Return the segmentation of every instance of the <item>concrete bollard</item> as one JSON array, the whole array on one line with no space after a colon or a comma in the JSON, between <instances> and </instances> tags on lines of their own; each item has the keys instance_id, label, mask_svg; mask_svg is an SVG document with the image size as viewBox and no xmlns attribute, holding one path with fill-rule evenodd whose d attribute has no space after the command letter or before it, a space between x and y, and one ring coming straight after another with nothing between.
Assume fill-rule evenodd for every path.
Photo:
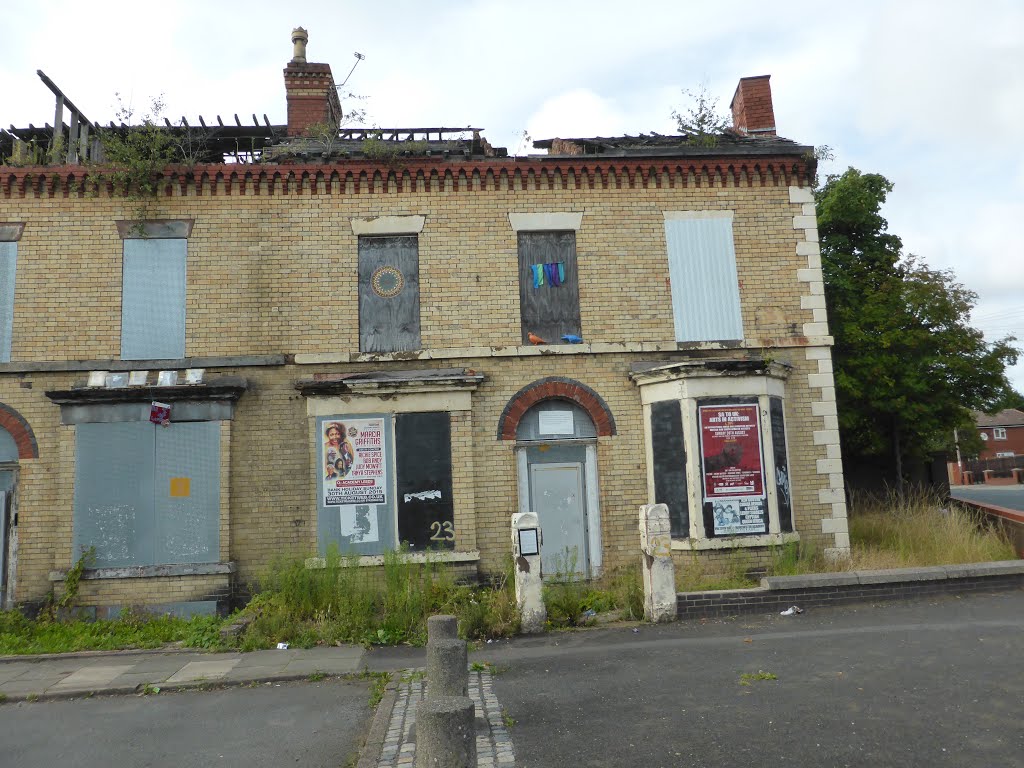
<instances>
[{"instance_id":1,"label":"concrete bollard","mask_svg":"<svg viewBox=\"0 0 1024 768\"><path fill-rule=\"evenodd\" d=\"M640 509L640 525L645 615L646 620L654 622L674 621L677 616L677 596L675 587L674 566L671 555L671 527L668 508L665 504L643 505Z\"/></svg>"},{"instance_id":2,"label":"concrete bollard","mask_svg":"<svg viewBox=\"0 0 1024 768\"><path fill-rule=\"evenodd\" d=\"M466 696L468 691L467 648L465 641L454 639L429 640L427 647L427 665L426 669L427 691L427 698L435 698L441 696Z\"/></svg>"},{"instance_id":3,"label":"concrete bollard","mask_svg":"<svg viewBox=\"0 0 1024 768\"><path fill-rule=\"evenodd\" d=\"M477 762L474 701L464 696L440 696L426 699L418 705L416 718L416 741L415 768L476 768Z\"/></svg>"},{"instance_id":4,"label":"concrete bollard","mask_svg":"<svg viewBox=\"0 0 1024 768\"><path fill-rule=\"evenodd\" d=\"M512 529L513 551L515 566L515 593L521 617L521 632L526 633L538 633L545 631L546 619L546 607L543 600L543 588L541 558L542 535L537 514L532 512L512 514Z\"/></svg>"},{"instance_id":5,"label":"concrete bollard","mask_svg":"<svg viewBox=\"0 0 1024 768\"><path fill-rule=\"evenodd\" d=\"M427 635L428 643L438 640L449 639L458 639L458 634L457 617L450 615L434 615L427 618Z\"/></svg>"}]
</instances>

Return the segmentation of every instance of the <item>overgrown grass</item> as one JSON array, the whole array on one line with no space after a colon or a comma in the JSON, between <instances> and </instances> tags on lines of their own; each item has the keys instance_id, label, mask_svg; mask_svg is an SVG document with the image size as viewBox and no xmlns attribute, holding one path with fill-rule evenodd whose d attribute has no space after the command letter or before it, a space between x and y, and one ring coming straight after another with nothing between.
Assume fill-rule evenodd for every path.
<instances>
[{"instance_id":1,"label":"overgrown grass","mask_svg":"<svg viewBox=\"0 0 1024 768\"><path fill-rule=\"evenodd\" d=\"M503 574L484 585L458 584L450 567L435 563L410 563L397 552L386 555L381 569L362 568L333 552L322 568L309 568L303 558L280 559L259 580L257 593L245 611L255 618L235 644L244 651L271 647L282 641L298 647L340 643L379 644L423 644L427 617L438 612L457 615L461 634L470 641L510 636L519 632L519 615L514 593L511 557ZM800 541L773 550L767 570L770 575L791 575L832 571L911 567L1015 559L1014 547L1003 533L979 517L956 506L944 509L935 498L916 496L902 502L893 497L880 502L860 501L850 507L851 558L837 562L827 561L821 552ZM215 617L180 618L129 612L117 620L92 622L56 619L57 611L44 612L40 620L29 620L16 611L0 612L0 655L159 647L173 642L194 648L223 649L219 631L224 621ZM643 618L643 593L638 563L611 571L597 581L586 582L563 576L546 585L544 593L550 627L577 627L593 623L595 615L615 612L626 620ZM696 561L676 572L680 591L747 588L757 583L748 573L748 562L740 550L714 573ZM575 571L574 563L566 563L565 574ZM59 606L68 609L73 598L66 599Z\"/></svg>"},{"instance_id":2,"label":"overgrown grass","mask_svg":"<svg viewBox=\"0 0 1024 768\"><path fill-rule=\"evenodd\" d=\"M911 496L902 502L892 497L882 504L869 502L855 506L849 520L851 540L851 567L855 570L940 565L1017 559L1012 542L983 516L970 512L954 504L945 509L935 500L925 496Z\"/></svg>"},{"instance_id":3,"label":"overgrown grass","mask_svg":"<svg viewBox=\"0 0 1024 768\"><path fill-rule=\"evenodd\" d=\"M187 619L138 613L131 613L115 620L90 622L79 620L30 620L17 611L2 611L0 615L0 655L22 654L59 653L87 650L107 650L133 648L155 648L171 643L179 643L188 647L214 649L220 646L219 630L223 620L216 617L204 616Z\"/></svg>"},{"instance_id":4,"label":"overgrown grass","mask_svg":"<svg viewBox=\"0 0 1024 768\"><path fill-rule=\"evenodd\" d=\"M860 499L851 504L849 523L851 550L849 559L829 561L820 550L805 542L794 542L773 549L766 571L767 575L796 575L828 572L929 566L1017 559L1014 547L1004 533L981 516L955 505L943 506L938 498L927 494L909 495L902 500L893 494L883 499ZM748 588L757 585L759 579L749 573L742 551L737 551L726 568L708 574L698 560L677 572L677 584L680 591L698 591Z\"/></svg>"},{"instance_id":5,"label":"overgrown grass","mask_svg":"<svg viewBox=\"0 0 1024 768\"><path fill-rule=\"evenodd\" d=\"M625 620L638 620L643 618L643 605L644 597L639 564L632 566L619 568L609 572L596 581L587 582L570 578L565 574L556 574L555 579L544 586L544 596L548 625L555 628L587 626L593 623L598 613L618 612L618 618Z\"/></svg>"},{"instance_id":6,"label":"overgrown grass","mask_svg":"<svg viewBox=\"0 0 1024 768\"><path fill-rule=\"evenodd\" d=\"M505 576L488 585L473 586L456 583L449 568L435 563L411 563L398 552L387 553L381 569L360 568L335 552L328 556L323 568L311 568L301 559L279 560L259 579L259 591L245 610L256 617L239 640L240 649L246 650L270 647L281 641L300 647L338 643L422 645L426 639L426 618L433 614L448 613L458 616L461 633L468 639L485 639L516 634L520 625L512 582Z\"/></svg>"}]
</instances>

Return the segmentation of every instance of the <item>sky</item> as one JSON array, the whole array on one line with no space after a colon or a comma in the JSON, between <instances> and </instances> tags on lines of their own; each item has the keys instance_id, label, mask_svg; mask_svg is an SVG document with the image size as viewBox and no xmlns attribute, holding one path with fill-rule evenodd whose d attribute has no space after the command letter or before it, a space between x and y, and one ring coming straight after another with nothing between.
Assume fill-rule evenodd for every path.
<instances>
[{"instance_id":1,"label":"sky","mask_svg":"<svg viewBox=\"0 0 1024 768\"><path fill-rule=\"evenodd\" d=\"M291 30L298 25L309 30L308 61L329 63L338 82L346 77L359 51L365 56L345 88L366 96L367 124L385 127L481 127L490 142L518 155L533 152L528 139L675 131L671 111L688 106L682 91L705 87L726 112L739 77L770 74L778 134L802 143L831 146L835 159L822 165L822 173L840 173L849 166L884 175L895 185L883 212L906 249L936 269L948 269L979 297L972 319L991 341L1013 333L1024 347L1024 157L1018 137L1024 121L1024 3L1014 0L823 3L667 0L663 2L435 0L431 3L395 0L383 4L309 0L298 5L262 0L165 0L160 3L52 0L5 6L0 33L0 126L53 123L54 97L34 73L40 68L96 123L114 118L119 98L139 111L161 94L169 119L267 116L275 125L287 122L282 70L292 56ZM1024 393L1024 359L1009 372L1016 389Z\"/></svg>"}]
</instances>

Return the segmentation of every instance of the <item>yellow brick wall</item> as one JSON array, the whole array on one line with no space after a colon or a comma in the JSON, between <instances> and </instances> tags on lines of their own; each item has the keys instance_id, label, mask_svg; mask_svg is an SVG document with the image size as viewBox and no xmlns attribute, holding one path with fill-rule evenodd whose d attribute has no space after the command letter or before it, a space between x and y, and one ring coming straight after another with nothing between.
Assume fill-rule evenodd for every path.
<instances>
[{"instance_id":1,"label":"yellow brick wall","mask_svg":"<svg viewBox=\"0 0 1024 768\"><path fill-rule=\"evenodd\" d=\"M663 214L665 210L732 210L745 337L749 339L797 335L812 313L801 309L795 271L807 262L796 255L792 218L801 208L789 202L787 186L711 187L454 192L441 191L348 195L188 195L163 198L149 206L152 218L195 219L187 250L186 350L187 356L358 351L357 238L352 232L350 219L390 215L423 214L427 220L419 239L422 338L424 349L520 344L517 238L507 219L509 212L583 211L583 224L577 235L582 331L587 342L672 341L673 332ZM114 221L134 217L137 206L102 194L96 197L2 199L3 219L26 223L18 254L12 361L99 359L119 357L122 245Z\"/></svg>"},{"instance_id":2,"label":"yellow brick wall","mask_svg":"<svg viewBox=\"0 0 1024 768\"><path fill-rule=\"evenodd\" d=\"M786 412L796 529L810 542L830 546L819 525L830 509L817 500L823 481L814 468L826 451L811 440L822 419L811 416L807 373L816 371L804 358L800 327L813 319L799 304L806 287L795 278L807 257L797 257L792 217L801 213L784 186L694 186L591 189L524 189L493 184L405 184L405 193L353 194L352 183L321 184L333 194L258 194L190 192L153 203L151 218L195 218L187 255L186 355L284 354L358 352L357 243L349 219L389 215L426 215L419 241L423 348L518 345L520 337L516 242L507 213L584 211L577 242L583 335L589 342L671 342L673 335L663 210L732 210L745 335L749 339L782 339L771 357L795 367L787 386ZM680 352L457 358L435 363L420 360L214 369L207 375L240 374L251 383L223 434L221 557L238 563L240 580L247 582L278 555L310 555L316 548L316 495L305 401L293 384L314 374L393 368L465 366L488 377L472 397L472 412L456 412L452 426L457 545L460 550L480 549L482 571L498 570L510 547L509 517L518 507L514 445L497 439L498 421L507 402L524 385L549 375L577 379L599 393L614 414L618 434L597 440L603 552L606 568L633 561L637 553L637 507L648 502L640 393L626 376L633 361L684 359L692 353ZM12 361L17 362L118 358L122 245L114 221L133 217L134 205L102 193L95 197L4 197L0 219L27 223L19 245ZM84 372L12 373L0 366L0 400L27 418L38 440L40 459L19 462L18 600L38 599L48 589L47 572L71 565L72 497L67 468L74 466L74 428L60 426L59 409L42 394L84 380ZM106 601L126 590L141 601L162 591L154 579L89 582L85 593Z\"/></svg>"}]
</instances>

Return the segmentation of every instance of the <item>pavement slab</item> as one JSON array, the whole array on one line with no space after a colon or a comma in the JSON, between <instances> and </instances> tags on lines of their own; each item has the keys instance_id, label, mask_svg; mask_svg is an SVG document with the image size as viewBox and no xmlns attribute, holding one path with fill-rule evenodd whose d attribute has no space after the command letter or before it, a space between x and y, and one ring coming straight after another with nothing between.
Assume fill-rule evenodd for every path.
<instances>
[{"instance_id":1,"label":"pavement slab","mask_svg":"<svg viewBox=\"0 0 1024 768\"><path fill-rule=\"evenodd\" d=\"M108 686L117 678L133 669L133 664L125 665L105 665L86 666L72 673L50 688L50 692L61 692L65 689L93 690Z\"/></svg>"},{"instance_id":2,"label":"pavement slab","mask_svg":"<svg viewBox=\"0 0 1024 768\"><path fill-rule=\"evenodd\" d=\"M171 684L196 682L217 681L225 677L238 663L238 657L230 657L209 661L195 661L187 663L180 670L169 677L165 682Z\"/></svg>"}]
</instances>

